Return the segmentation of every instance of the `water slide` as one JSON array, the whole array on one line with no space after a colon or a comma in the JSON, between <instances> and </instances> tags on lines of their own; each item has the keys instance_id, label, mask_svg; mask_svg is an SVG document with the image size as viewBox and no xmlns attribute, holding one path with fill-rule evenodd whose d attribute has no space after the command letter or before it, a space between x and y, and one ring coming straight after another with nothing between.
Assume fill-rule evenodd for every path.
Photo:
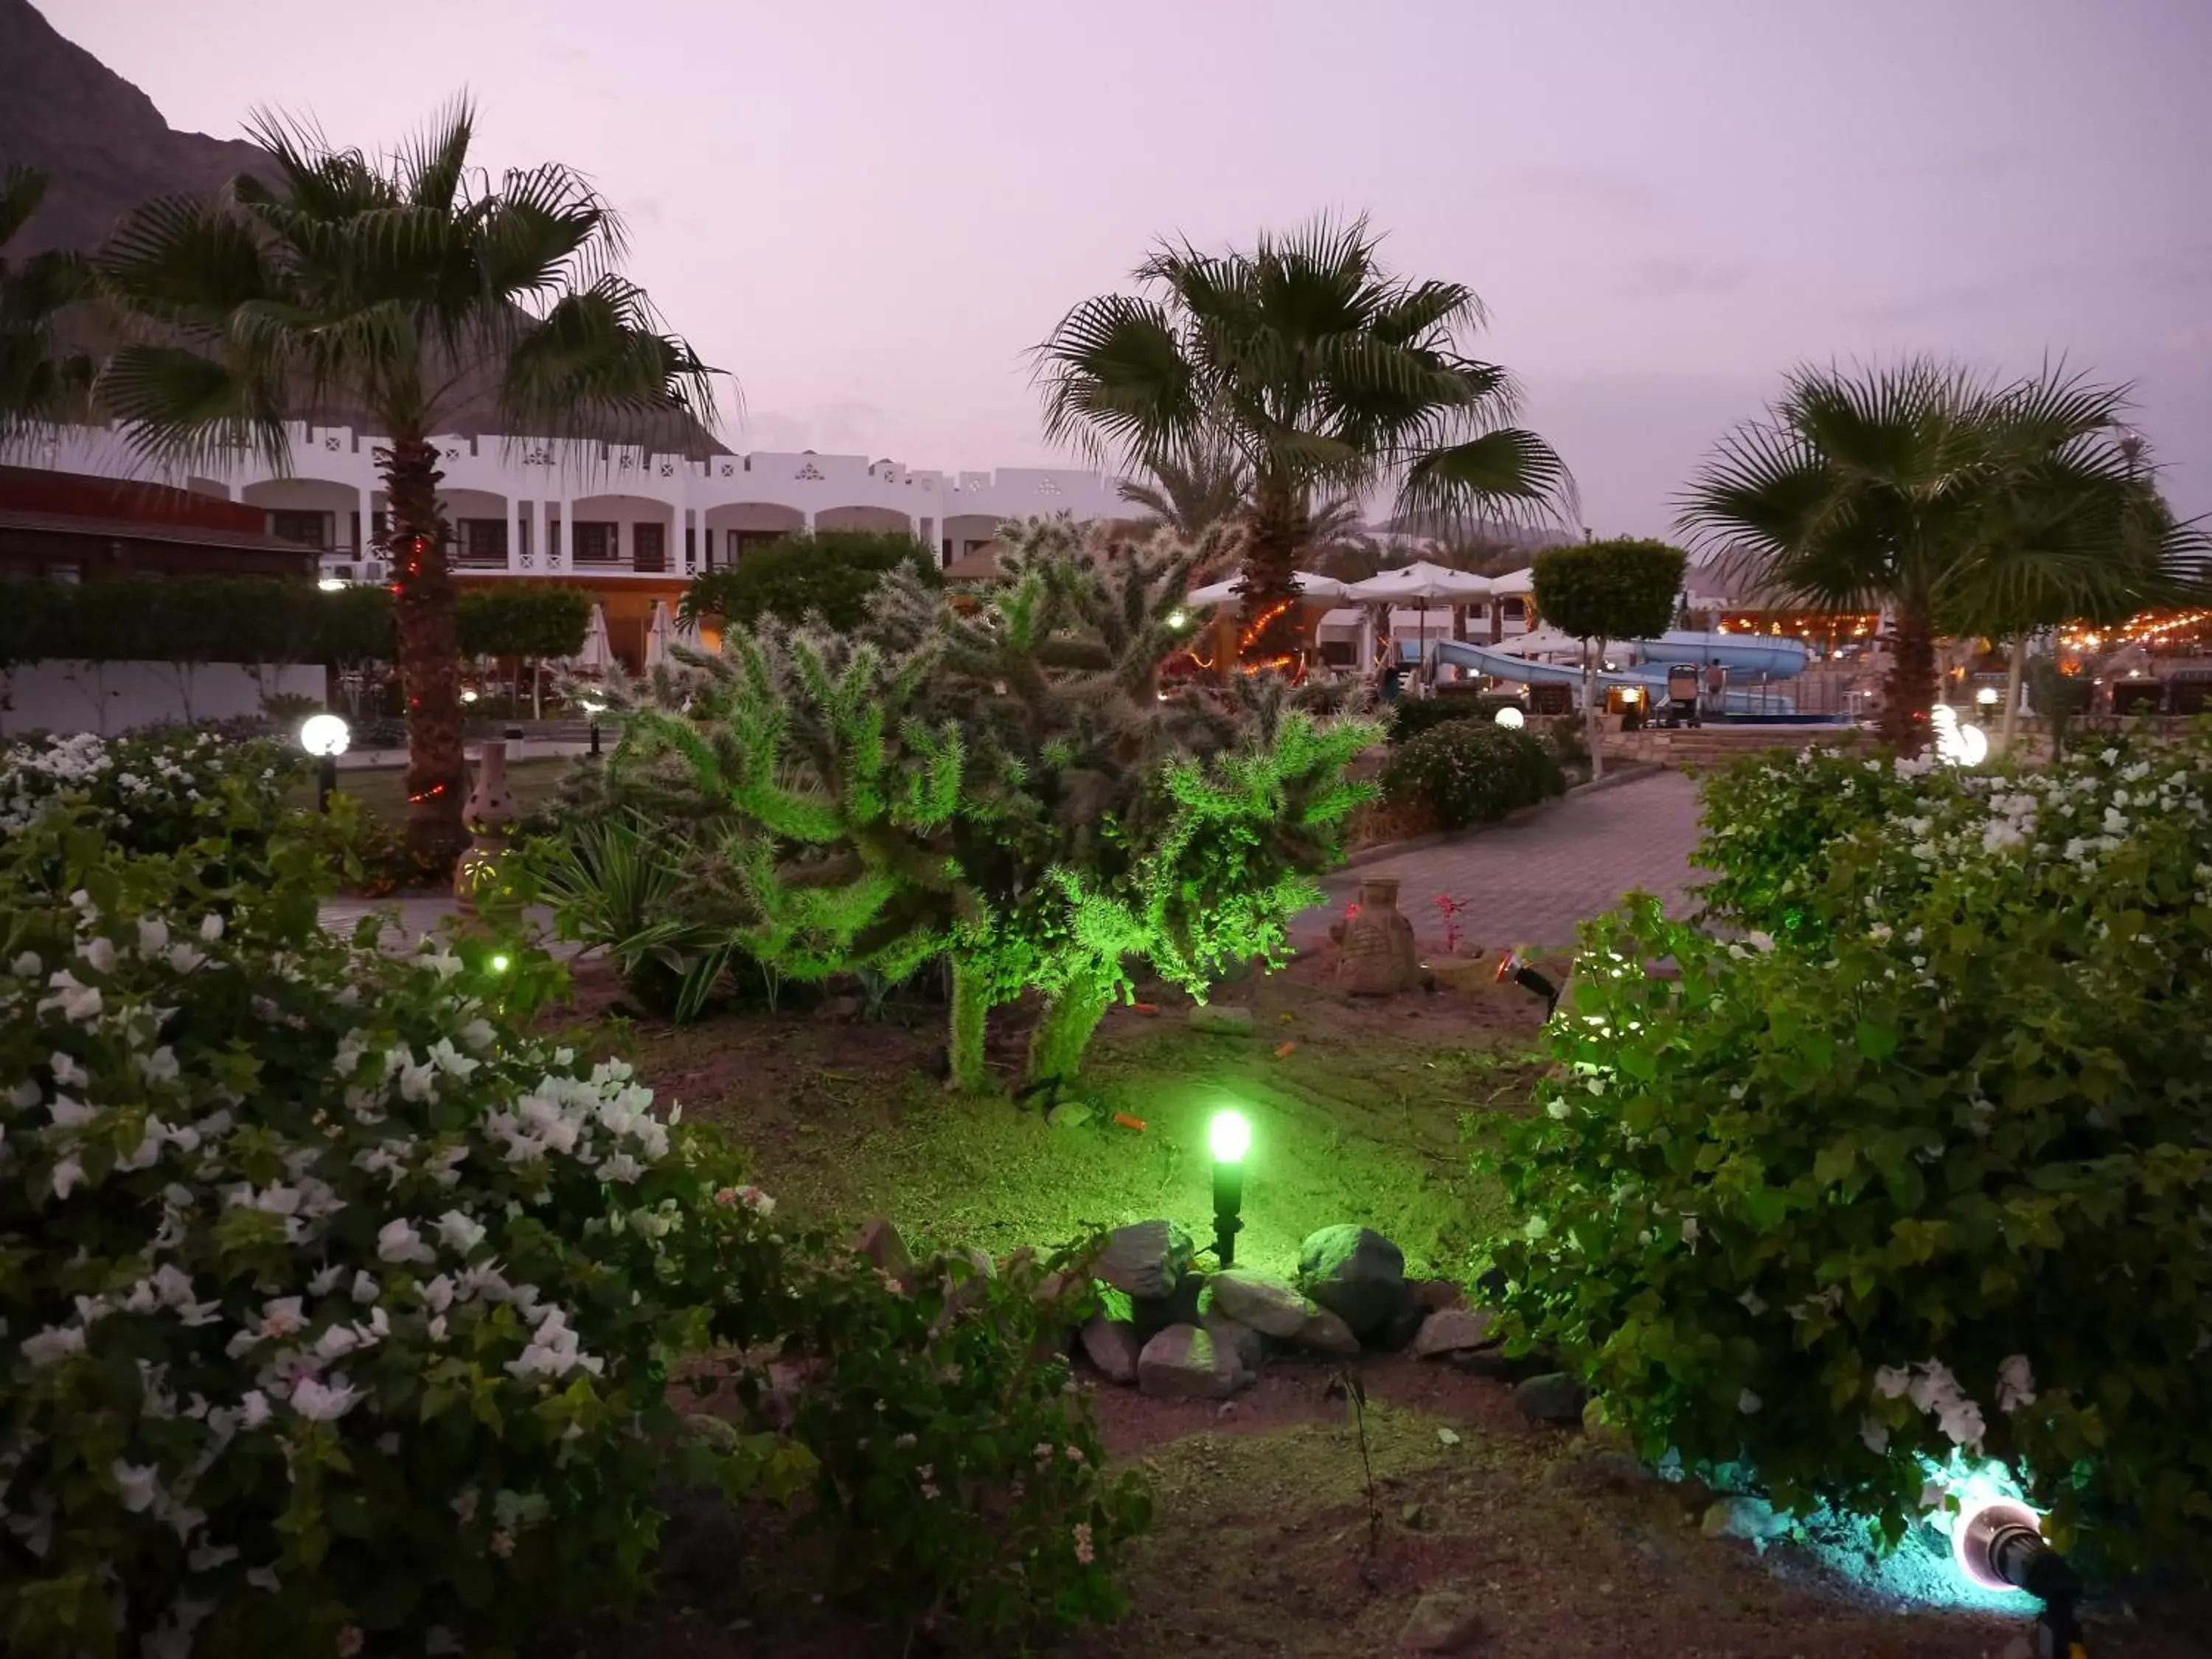
<instances>
[{"instance_id":1,"label":"water slide","mask_svg":"<svg viewBox=\"0 0 2212 1659\"><path fill-rule=\"evenodd\" d=\"M1732 674L1759 674L1770 680L1795 678L1805 672L1808 659L1807 647L1798 640L1712 632L1673 630L1656 640L1607 641L1607 655L1658 665L1697 663L1702 669L1717 660Z\"/></svg>"},{"instance_id":2,"label":"water slide","mask_svg":"<svg viewBox=\"0 0 2212 1659\"><path fill-rule=\"evenodd\" d=\"M1560 683L1581 685L1583 670L1577 665L1528 660L1470 642L1442 640L1430 645L1431 662L1455 665L1475 673L1520 684ZM1663 704L1666 699L1668 665L1688 659L1685 654L1626 668L1598 672L1598 684L1607 688L1637 688L1646 693L1647 704ZM1723 709L1729 713L1778 713L1792 707L1789 695L1759 689L1731 687L1725 694ZM1664 641L1636 643L1665 648ZM1803 665L1801 649L1797 668Z\"/></svg>"}]
</instances>

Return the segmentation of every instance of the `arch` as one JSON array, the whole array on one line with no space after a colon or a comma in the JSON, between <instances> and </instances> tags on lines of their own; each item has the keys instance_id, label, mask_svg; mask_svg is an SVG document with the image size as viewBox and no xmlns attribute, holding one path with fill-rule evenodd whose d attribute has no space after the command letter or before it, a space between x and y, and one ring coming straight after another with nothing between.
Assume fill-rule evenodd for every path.
<instances>
[{"instance_id":1,"label":"arch","mask_svg":"<svg viewBox=\"0 0 2212 1659\"><path fill-rule=\"evenodd\" d=\"M265 513L264 526L270 535L328 551L356 553L365 538L360 490L353 485L311 477L259 480L245 485L239 500Z\"/></svg>"},{"instance_id":2,"label":"arch","mask_svg":"<svg viewBox=\"0 0 2212 1659\"><path fill-rule=\"evenodd\" d=\"M817 531L833 530L872 532L913 534L914 524L912 515L888 507L854 505L823 509L815 514L815 526Z\"/></svg>"},{"instance_id":3,"label":"arch","mask_svg":"<svg viewBox=\"0 0 2212 1659\"><path fill-rule=\"evenodd\" d=\"M806 516L801 509L779 503L742 501L709 507L703 513L705 549L699 568L710 569L738 563L745 550L803 532L807 526Z\"/></svg>"},{"instance_id":4,"label":"arch","mask_svg":"<svg viewBox=\"0 0 2212 1659\"><path fill-rule=\"evenodd\" d=\"M580 574L608 569L656 574L680 572L683 564L676 507L666 501L636 495L605 493L576 497L570 504L562 537L569 568Z\"/></svg>"},{"instance_id":5,"label":"arch","mask_svg":"<svg viewBox=\"0 0 2212 1659\"><path fill-rule=\"evenodd\" d=\"M978 552L999 542L1000 531L1007 520L1000 514L963 514L946 517L942 532L944 562L948 564Z\"/></svg>"}]
</instances>

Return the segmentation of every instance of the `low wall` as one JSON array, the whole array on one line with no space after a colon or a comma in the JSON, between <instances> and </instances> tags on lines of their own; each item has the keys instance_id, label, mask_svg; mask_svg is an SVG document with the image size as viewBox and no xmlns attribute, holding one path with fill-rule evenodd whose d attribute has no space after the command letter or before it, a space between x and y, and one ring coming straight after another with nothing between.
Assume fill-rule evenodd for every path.
<instances>
[{"instance_id":1,"label":"low wall","mask_svg":"<svg viewBox=\"0 0 2212 1659\"><path fill-rule=\"evenodd\" d=\"M17 736L39 730L64 735L90 731L108 737L144 726L192 720L225 720L258 714L266 696L281 694L323 700L327 695L327 672L321 665L291 665L257 677L252 670L238 664L177 665L140 661L98 664L49 660L20 664L0 678L0 735Z\"/></svg>"},{"instance_id":2,"label":"low wall","mask_svg":"<svg viewBox=\"0 0 2212 1659\"><path fill-rule=\"evenodd\" d=\"M1868 740L1869 733L1854 726L1809 724L1802 725L1711 726L1672 728L1649 727L1630 733L1610 729L1604 734L1603 749L1608 761L1650 762L1677 767L1718 767L1748 756L1780 749L1796 751L1812 746L1850 747Z\"/></svg>"}]
</instances>

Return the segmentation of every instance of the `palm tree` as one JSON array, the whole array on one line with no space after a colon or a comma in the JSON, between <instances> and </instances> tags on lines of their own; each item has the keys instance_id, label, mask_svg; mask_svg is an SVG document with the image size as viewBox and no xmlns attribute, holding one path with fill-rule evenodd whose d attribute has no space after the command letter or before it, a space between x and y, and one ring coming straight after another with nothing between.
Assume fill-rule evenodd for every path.
<instances>
[{"instance_id":1,"label":"palm tree","mask_svg":"<svg viewBox=\"0 0 2212 1659\"><path fill-rule=\"evenodd\" d=\"M1464 514L1476 508L1551 514L1571 488L1553 450L1533 433L1500 424L1516 410L1515 386L1504 369L1466 356L1465 343L1484 319L1479 300L1462 283L1401 278L1381 267L1364 219L1340 227L1322 220L1286 237L1261 235L1253 251L1212 254L1165 242L1133 273L1146 293L1098 295L1075 307L1036 352L1050 437L1135 467L1146 467L1218 440L1250 471L1252 493L1243 595L1253 666L1296 666L1302 647L1295 615L1288 607L1297 556L1310 545L1316 498L1394 485L1402 510Z\"/></svg>"},{"instance_id":2,"label":"palm tree","mask_svg":"<svg viewBox=\"0 0 2212 1659\"><path fill-rule=\"evenodd\" d=\"M465 410L493 403L500 431L561 437L679 414L712 420L711 374L685 343L664 332L644 293L618 273L625 241L617 218L577 173L556 163L507 173L496 183L470 162L475 112L464 97L388 159L333 147L310 126L258 113L248 128L271 158L274 184L241 176L213 199L162 198L134 212L95 259L100 284L141 331L101 371L97 390L143 458L173 467L246 447L277 470L289 465L284 422L331 411L359 411L385 439L375 457L385 489L410 742L410 845L441 859L459 850L465 777L455 613L435 438Z\"/></svg>"},{"instance_id":3,"label":"palm tree","mask_svg":"<svg viewBox=\"0 0 2212 1659\"><path fill-rule=\"evenodd\" d=\"M1889 609L1895 623L1880 730L1900 754L1917 755L1925 744L1938 684L1935 647L1938 625L2046 626L2081 610L2149 601L2162 591L2165 538L2146 538L2142 490L2113 434L2124 394L2051 369L2011 384L1990 384L1955 368L1915 359L1892 369L1856 373L1804 367L1792 373L1781 401L1725 438L1683 497L1680 526L1696 537L1743 545L1761 559L1772 587L1826 610Z\"/></svg>"},{"instance_id":4,"label":"palm tree","mask_svg":"<svg viewBox=\"0 0 2212 1659\"><path fill-rule=\"evenodd\" d=\"M95 367L90 357L65 346L59 329L64 314L85 298L90 283L83 259L71 252L52 251L33 255L17 263L0 257L0 453L27 436L83 416ZM46 175L25 165L0 166L0 249L14 239L40 205L49 183Z\"/></svg>"},{"instance_id":5,"label":"palm tree","mask_svg":"<svg viewBox=\"0 0 2212 1659\"><path fill-rule=\"evenodd\" d=\"M1235 520L1249 509L1250 471L1234 451L1216 441L1201 441L1180 453L1161 454L1147 463L1152 478L1149 484L1124 480L1116 489L1121 499L1142 509L1152 520L1183 538L1194 540L1216 524Z\"/></svg>"}]
</instances>

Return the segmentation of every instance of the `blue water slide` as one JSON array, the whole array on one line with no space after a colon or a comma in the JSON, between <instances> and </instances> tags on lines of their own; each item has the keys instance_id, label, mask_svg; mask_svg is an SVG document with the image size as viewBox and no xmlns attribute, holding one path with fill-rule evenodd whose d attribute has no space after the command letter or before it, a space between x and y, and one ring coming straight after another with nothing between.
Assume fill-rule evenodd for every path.
<instances>
[{"instance_id":1,"label":"blue water slide","mask_svg":"<svg viewBox=\"0 0 2212 1659\"><path fill-rule=\"evenodd\" d=\"M1705 668L1717 660L1733 674L1759 674L1769 679L1793 679L1804 672L1809 660L1806 646L1797 639L1759 638L1754 635L1674 629L1655 640L1607 642L1607 655L1658 665L1694 663Z\"/></svg>"},{"instance_id":2,"label":"blue water slide","mask_svg":"<svg viewBox=\"0 0 2212 1659\"><path fill-rule=\"evenodd\" d=\"M1494 678L1525 684L1540 683L1582 684L1583 671L1579 665L1525 659L1470 642L1445 640L1431 643L1431 659ZM1653 663L1598 672L1598 684L1607 688L1637 688L1645 692L1651 703L1665 702L1669 664ZM1790 711L1793 705L1788 695L1765 690L1732 687L1724 695L1724 712L1773 714Z\"/></svg>"}]
</instances>

